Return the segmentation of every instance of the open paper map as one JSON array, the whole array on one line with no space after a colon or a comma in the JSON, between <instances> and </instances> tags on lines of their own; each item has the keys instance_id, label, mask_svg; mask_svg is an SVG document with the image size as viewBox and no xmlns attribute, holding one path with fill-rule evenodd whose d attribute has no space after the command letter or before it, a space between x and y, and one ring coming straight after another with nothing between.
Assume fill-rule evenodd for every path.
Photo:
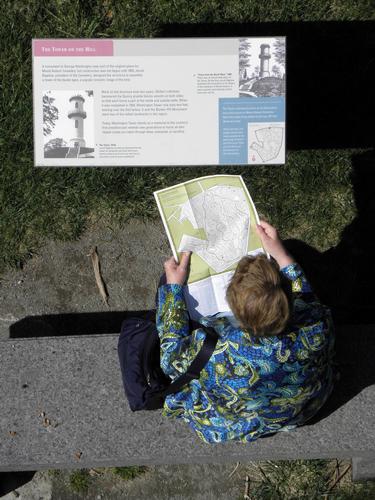
<instances>
[{"instance_id":1,"label":"open paper map","mask_svg":"<svg viewBox=\"0 0 375 500\"><path fill-rule=\"evenodd\" d=\"M215 175L192 180L154 193L174 256L178 261L181 252L189 250L193 252L191 259L191 269L185 295L190 313L193 318L229 311L225 296L226 288L239 260L245 255L263 252L260 239L255 230L255 225L259 220L255 207L241 176L231 175Z\"/></svg>"}]
</instances>

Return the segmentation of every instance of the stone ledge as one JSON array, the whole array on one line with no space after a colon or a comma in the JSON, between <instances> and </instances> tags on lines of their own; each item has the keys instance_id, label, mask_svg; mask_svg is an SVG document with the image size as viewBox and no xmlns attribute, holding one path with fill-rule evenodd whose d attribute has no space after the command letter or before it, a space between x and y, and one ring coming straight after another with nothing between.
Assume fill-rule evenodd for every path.
<instances>
[{"instance_id":1,"label":"stone ledge","mask_svg":"<svg viewBox=\"0 0 375 500\"><path fill-rule=\"evenodd\" d=\"M184 422L160 416L161 411L131 413L124 395L117 355L117 334L10 339L0 342L0 399L2 403L0 410L0 471L54 468L78 468L148 464L221 463L269 459L356 458L369 462L375 459L375 429L372 424L375 420L375 386L373 356L373 344L375 340L375 325L361 326L343 326L338 332L338 356L342 370L342 376L333 396L316 422L291 432L283 432L248 444L233 442L212 445L204 444Z\"/></svg>"},{"instance_id":2,"label":"stone ledge","mask_svg":"<svg viewBox=\"0 0 375 500\"><path fill-rule=\"evenodd\" d=\"M353 481L360 481L375 480L375 455L369 458L363 457L359 458L355 457L352 460L352 477Z\"/></svg>"}]
</instances>

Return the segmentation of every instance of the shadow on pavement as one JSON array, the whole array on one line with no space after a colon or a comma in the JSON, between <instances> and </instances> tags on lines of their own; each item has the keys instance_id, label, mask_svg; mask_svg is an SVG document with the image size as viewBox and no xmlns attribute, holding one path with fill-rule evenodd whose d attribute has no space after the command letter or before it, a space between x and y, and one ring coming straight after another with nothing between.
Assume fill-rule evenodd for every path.
<instances>
[{"instance_id":1,"label":"shadow on pavement","mask_svg":"<svg viewBox=\"0 0 375 500\"><path fill-rule=\"evenodd\" d=\"M320 252L299 240L287 240L285 245L304 269L308 278L321 301L331 308L337 330L336 335L336 348L338 367L341 377L330 399L317 417L310 422L312 424L334 411L370 385L375 384L375 364L373 360L375 349L375 329L363 325L375 325L375 295L374 291L375 275L374 255L375 251L375 240L373 233L375 214L375 151L364 152L353 156L352 182L357 212L357 216L343 231L338 245L324 252ZM342 328L343 325L351 325L350 330Z\"/></svg>"},{"instance_id":2,"label":"shadow on pavement","mask_svg":"<svg viewBox=\"0 0 375 500\"><path fill-rule=\"evenodd\" d=\"M48 314L37 316L28 316L10 326L9 333L9 338L26 338L39 337L62 336L72 336L120 333L121 325L125 318L132 317L138 317L148 319L155 319L155 310L142 310L140 311L118 311L104 312L59 314Z\"/></svg>"},{"instance_id":3,"label":"shadow on pavement","mask_svg":"<svg viewBox=\"0 0 375 500\"><path fill-rule=\"evenodd\" d=\"M19 471L17 472L0 472L0 497L4 496L22 486L32 480L33 476L35 475L35 471ZM14 493L14 498L16 498L18 494Z\"/></svg>"},{"instance_id":4,"label":"shadow on pavement","mask_svg":"<svg viewBox=\"0 0 375 500\"><path fill-rule=\"evenodd\" d=\"M372 95L375 84L375 21L360 21L275 22L217 23L208 19L206 24L166 24L159 36L166 37L237 37L286 36L286 112L287 130L286 137L288 150L339 148L366 148L374 146L373 119L375 112L375 100ZM251 61L252 66L256 66L259 62Z\"/></svg>"}]
</instances>

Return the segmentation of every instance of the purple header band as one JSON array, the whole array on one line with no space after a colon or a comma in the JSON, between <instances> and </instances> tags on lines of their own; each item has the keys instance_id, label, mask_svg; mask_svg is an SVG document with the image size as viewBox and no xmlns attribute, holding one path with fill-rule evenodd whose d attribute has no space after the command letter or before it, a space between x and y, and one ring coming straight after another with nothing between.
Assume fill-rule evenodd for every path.
<instances>
[{"instance_id":1,"label":"purple header band","mask_svg":"<svg viewBox=\"0 0 375 500\"><path fill-rule=\"evenodd\" d=\"M36 56L48 57L65 56L77 56L81 57L90 56L113 56L113 40L81 39L55 39L57 40L49 39L44 40L38 39L40 40L33 40L33 55Z\"/></svg>"}]
</instances>

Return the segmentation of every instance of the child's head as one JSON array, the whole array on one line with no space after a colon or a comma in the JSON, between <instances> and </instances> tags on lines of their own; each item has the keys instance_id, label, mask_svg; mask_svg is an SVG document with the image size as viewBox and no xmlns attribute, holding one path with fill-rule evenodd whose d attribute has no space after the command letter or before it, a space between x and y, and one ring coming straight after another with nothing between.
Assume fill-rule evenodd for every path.
<instances>
[{"instance_id":1,"label":"child's head","mask_svg":"<svg viewBox=\"0 0 375 500\"><path fill-rule=\"evenodd\" d=\"M248 256L241 259L232 278L227 290L227 300L235 317L239 322L242 328L250 329L258 336L272 336L280 333L285 329L290 313L290 303L285 285L276 263L267 259L266 255L258 255L254 257Z\"/></svg>"}]
</instances>

